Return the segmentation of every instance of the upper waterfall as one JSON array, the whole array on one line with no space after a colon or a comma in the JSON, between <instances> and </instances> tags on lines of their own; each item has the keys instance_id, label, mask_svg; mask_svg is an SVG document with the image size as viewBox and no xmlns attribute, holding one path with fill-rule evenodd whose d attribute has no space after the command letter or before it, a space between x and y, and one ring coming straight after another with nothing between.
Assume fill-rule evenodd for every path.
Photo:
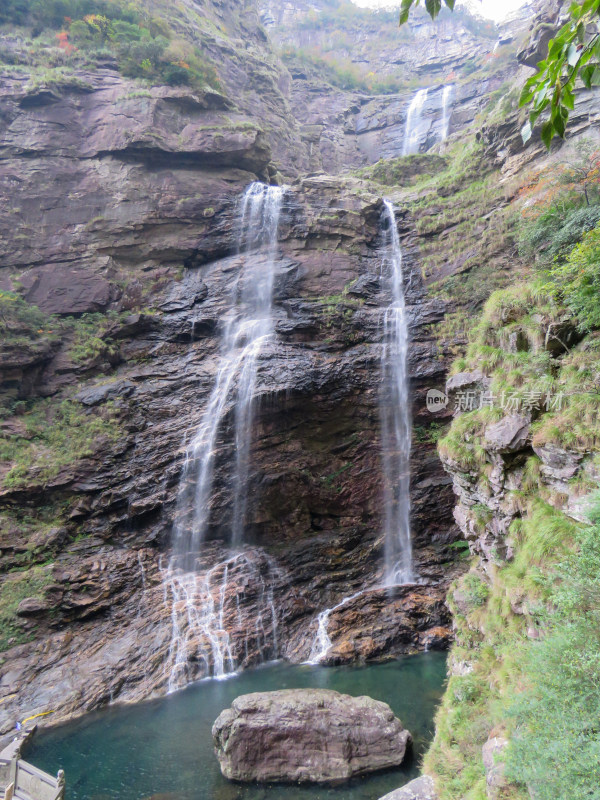
<instances>
[{"instance_id":1,"label":"upper waterfall","mask_svg":"<svg viewBox=\"0 0 600 800\"><path fill-rule=\"evenodd\" d=\"M452 100L455 88L453 84L444 86L442 94L442 142L447 138L449 134L451 113L452 113Z\"/></svg>"},{"instance_id":2,"label":"upper waterfall","mask_svg":"<svg viewBox=\"0 0 600 800\"><path fill-rule=\"evenodd\" d=\"M403 151L403 155L405 156L419 151L419 140L421 129L422 111L428 96L428 89L419 89L412 99L408 109L405 127Z\"/></svg>"},{"instance_id":3,"label":"upper waterfall","mask_svg":"<svg viewBox=\"0 0 600 800\"><path fill-rule=\"evenodd\" d=\"M403 259L394 208L390 201L385 200L383 217L385 244L382 266L382 281L391 294L391 302L384 314L384 341L381 364L382 380L380 397L384 488L385 580L387 585L406 584L414 581L411 533L410 524L410 489L411 417L407 362L409 337L404 294Z\"/></svg>"}]
</instances>

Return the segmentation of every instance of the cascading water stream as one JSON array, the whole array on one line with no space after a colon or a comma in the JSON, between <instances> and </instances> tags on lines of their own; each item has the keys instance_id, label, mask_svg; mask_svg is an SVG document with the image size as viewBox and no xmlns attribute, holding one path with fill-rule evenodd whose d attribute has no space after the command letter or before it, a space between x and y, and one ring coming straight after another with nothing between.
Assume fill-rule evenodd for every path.
<instances>
[{"instance_id":1,"label":"cascading water stream","mask_svg":"<svg viewBox=\"0 0 600 800\"><path fill-rule=\"evenodd\" d=\"M381 361L382 378L380 396L380 403L384 489L384 524L385 546L384 577L386 587L415 583L410 524L410 461L412 438L407 362L409 338L404 295L403 261L394 208L390 201L384 199L383 228L385 239L381 270L381 281L392 297L383 317L383 336L384 342ZM307 663L317 665L325 659L333 644L328 631L331 614L364 594L364 590L342 599L338 604L321 612L317 618L317 628Z\"/></svg>"},{"instance_id":2,"label":"cascading water stream","mask_svg":"<svg viewBox=\"0 0 600 800\"><path fill-rule=\"evenodd\" d=\"M380 399L384 493L385 575L385 583L389 586L414 582L411 532L410 527L410 486L411 420L407 362L409 337L403 286L403 261L394 208L390 201L384 200L384 221L385 245L384 256L382 260L382 281L391 294L391 303L385 311L383 319L383 346L381 364L382 377Z\"/></svg>"},{"instance_id":3,"label":"cascading water stream","mask_svg":"<svg viewBox=\"0 0 600 800\"><path fill-rule=\"evenodd\" d=\"M408 109L405 127L403 150L403 156L419 152L419 139L421 134L422 122L422 111L428 96L428 89L420 89L412 99Z\"/></svg>"},{"instance_id":4,"label":"cascading water stream","mask_svg":"<svg viewBox=\"0 0 600 800\"><path fill-rule=\"evenodd\" d=\"M306 663L315 665L321 663L326 657L329 651L332 646L332 642L329 636L328 631L329 620L332 613L343 607L363 594L365 592L361 591L345 598L333 607L326 609L317 616L317 630L308 659Z\"/></svg>"},{"instance_id":5,"label":"cascading water stream","mask_svg":"<svg viewBox=\"0 0 600 800\"><path fill-rule=\"evenodd\" d=\"M223 325L221 357L213 389L187 452L180 482L171 560L165 576L165 597L171 596L172 637L169 656L168 689L173 691L189 681L188 665L191 660L202 663L206 674L222 677L235 671L236 665L229 629L235 623L229 606L233 595L238 619L240 615L239 587L251 583L264 589L253 599L256 615L255 647L272 659L277 655L277 623L272 593L265 590L264 575L272 572L270 562L261 563L250 555L235 551L225 559L207 569L203 564L202 552L209 524L218 438L228 414L233 416L233 442L235 454L230 483L233 505L228 546L236 549L242 544L247 502L247 492L254 398L261 351L274 332L272 304L279 221L285 189L254 182L246 191L240 205L239 252L244 260L233 294L232 305ZM269 629L276 646L268 643L263 617L270 615Z\"/></svg>"},{"instance_id":6,"label":"cascading water stream","mask_svg":"<svg viewBox=\"0 0 600 800\"><path fill-rule=\"evenodd\" d=\"M230 543L235 546L241 542L245 508L253 397L255 388L259 355L264 345L273 332L272 301L278 226L284 192L283 188L253 183L243 197L240 211L239 252L245 255L245 262L234 290L233 306L225 320L221 359L214 386L196 432L186 453L186 459L181 479L173 546L173 558L178 566L188 570L194 569L194 561L204 540L208 526L217 438L225 416L235 403L234 434L236 462L232 480L234 501ZM193 520L187 519L189 509L193 510Z\"/></svg>"},{"instance_id":7,"label":"cascading water stream","mask_svg":"<svg viewBox=\"0 0 600 800\"><path fill-rule=\"evenodd\" d=\"M452 111L452 100L455 88L453 84L444 86L442 94L442 141L444 141L448 138L450 126L450 122Z\"/></svg>"}]
</instances>

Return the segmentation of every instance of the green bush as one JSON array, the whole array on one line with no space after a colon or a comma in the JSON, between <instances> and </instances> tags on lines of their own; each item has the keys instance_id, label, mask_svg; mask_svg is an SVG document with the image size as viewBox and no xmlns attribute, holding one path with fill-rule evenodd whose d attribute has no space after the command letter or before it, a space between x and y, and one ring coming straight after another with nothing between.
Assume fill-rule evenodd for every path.
<instances>
[{"instance_id":1,"label":"green bush","mask_svg":"<svg viewBox=\"0 0 600 800\"><path fill-rule=\"evenodd\" d=\"M26 24L29 16L29 11L31 3L30 0L4 0L0 7L0 24L10 24L21 25Z\"/></svg>"},{"instance_id":2,"label":"green bush","mask_svg":"<svg viewBox=\"0 0 600 800\"><path fill-rule=\"evenodd\" d=\"M281 54L282 59L287 65L295 62L314 69L316 75L332 85L350 91L361 91L378 94L395 93L400 87L399 82L392 77L386 78L378 78L372 73L365 75L348 60L341 59L328 53L321 53L317 50L309 51L300 48L286 47Z\"/></svg>"},{"instance_id":3,"label":"green bush","mask_svg":"<svg viewBox=\"0 0 600 800\"><path fill-rule=\"evenodd\" d=\"M54 338L57 334L58 321L47 315L35 306L28 303L18 295L12 292L0 291L0 334L4 346L30 342L42 338Z\"/></svg>"},{"instance_id":4,"label":"green bush","mask_svg":"<svg viewBox=\"0 0 600 800\"><path fill-rule=\"evenodd\" d=\"M551 577L551 582L556 584L549 611L540 619L547 632L542 640L531 644L524 667L526 687L511 709L516 725L508 762L508 773L512 779L526 785L536 800L598 800L600 792L600 525L597 521L579 535L577 552L568 558Z\"/></svg>"},{"instance_id":5,"label":"green bush","mask_svg":"<svg viewBox=\"0 0 600 800\"><path fill-rule=\"evenodd\" d=\"M168 66L164 61L164 56L169 41L161 37L152 38L149 34L123 45L118 48L119 52L120 68L125 76L137 78L143 78L162 77L163 68Z\"/></svg>"},{"instance_id":6,"label":"green bush","mask_svg":"<svg viewBox=\"0 0 600 800\"><path fill-rule=\"evenodd\" d=\"M177 64L170 64L162 71L164 82L168 85L184 85L190 83L190 70L183 67Z\"/></svg>"},{"instance_id":7,"label":"green bush","mask_svg":"<svg viewBox=\"0 0 600 800\"><path fill-rule=\"evenodd\" d=\"M112 0L5 0L0 6L0 24L30 25L37 29L50 28L57 29L62 27L66 19L81 19L87 15L98 14L114 19L121 19L133 22L139 20L139 15L133 4L116 2Z\"/></svg>"},{"instance_id":8,"label":"green bush","mask_svg":"<svg viewBox=\"0 0 600 800\"><path fill-rule=\"evenodd\" d=\"M490 592L489 586L477 575L473 573L468 573L464 578L462 584L466 599L470 606L475 608L485 605L489 596Z\"/></svg>"},{"instance_id":9,"label":"green bush","mask_svg":"<svg viewBox=\"0 0 600 800\"><path fill-rule=\"evenodd\" d=\"M574 145L574 152L571 157L540 174L536 182L522 193L528 199L524 206L526 216L520 232L520 248L522 253L543 265L550 265L557 259L562 260L584 234L594 228L600 220L600 153L594 140L582 139Z\"/></svg>"},{"instance_id":10,"label":"green bush","mask_svg":"<svg viewBox=\"0 0 600 800\"><path fill-rule=\"evenodd\" d=\"M59 47L39 49L38 55L51 63L58 53L63 62L79 63L82 53L88 59L109 53L116 57L121 73L128 77L143 79L157 84L178 85L187 84L200 88L209 85L220 89L220 83L215 69L196 47L183 40L174 40L174 34L165 20L149 16L131 4L114 0L8 0L9 8L0 10L0 24L12 23L32 26L34 35L39 35L45 30L61 30Z\"/></svg>"},{"instance_id":11,"label":"green bush","mask_svg":"<svg viewBox=\"0 0 600 800\"><path fill-rule=\"evenodd\" d=\"M0 652L4 651L13 644L18 644L28 640L32 635L31 630L28 634L22 627L22 622L16 614L20 601L30 597L43 598L47 587L53 582L52 572L47 569L36 566L24 572L20 572L6 576L0 585Z\"/></svg>"},{"instance_id":12,"label":"green bush","mask_svg":"<svg viewBox=\"0 0 600 800\"><path fill-rule=\"evenodd\" d=\"M551 206L547 209L536 219L523 227L520 234L520 249L523 255L534 256L540 264L551 264L558 257L564 257L581 239L583 235L593 229L600 220L600 204L570 207L561 204Z\"/></svg>"},{"instance_id":13,"label":"green bush","mask_svg":"<svg viewBox=\"0 0 600 800\"><path fill-rule=\"evenodd\" d=\"M600 328L600 224L584 235L582 240L570 253L564 262L556 262L548 271L549 283L548 288L553 291L577 318L581 329L587 331Z\"/></svg>"},{"instance_id":14,"label":"green bush","mask_svg":"<svg viewBox=\"0 0 600 800\"><path fill-rule=\"evenodd\" d=\"M50 400L41 400L30 403L20 418L25 429L22 435L16 436L8 432L0 434L0 459L12 467L4 478L4 487L11 489L23 488L33 483L44 484L56 476L61 469L93 455L99 445L104 442L115 443L122 434L114 409L108 403L99 411L85 412L79 404L69 400L56 401Z\"/></svg>"}]
</instances>

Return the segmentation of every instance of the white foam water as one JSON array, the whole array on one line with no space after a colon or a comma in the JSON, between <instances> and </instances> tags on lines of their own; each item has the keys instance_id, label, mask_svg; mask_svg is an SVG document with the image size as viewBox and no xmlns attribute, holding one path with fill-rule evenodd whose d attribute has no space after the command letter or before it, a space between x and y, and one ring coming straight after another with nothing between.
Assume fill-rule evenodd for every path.
<instances>
[{"instance_id":1,"label":"white foam water","mask_svg":"<svg viewBox=\"0 0 600 800\"><path fill-rule=\"evenodd\" d=\"M332 646L332 642L328 633L329 621L332 613L343 607L355 599L362 595L365 591L361 591L345 598L334 606L321 612L317 618L317 630L308 659L306 663L314 665L320 664L326 658L328 653Z\"/></svg>"},{"instance_id":2,"label":"white foam water","mask_svg":"<svg viewBox=\"0 0 600 800\"><path fill-rule=\"evenodd\" d=\"M454 95L455 88L453 84L444 86L442 94L442 141L445 141L448 137L450 128L450 124L452 112L452 102Z\"/></svg>"},{"instance_id":3,"label":"white foam water","mask_svg":"<svg viewBox=\"0 0 600 800\"><path fill-rule=\"evenodd\" d=\"M409 105L405 126L403 149L403 156L419 152L419 141L422 131L422 114L424 106L428 96L428 89L420 89L413 97Z\"/></svg>"},{"instance_id":4,"label":"white foam water","mask_svg":"<svg viewBox=\"0 0 600 800\"><path fill-rule=\"evenodd\" d=\"M414 582L411 528L410 523L410 462L412 434L408 371L408 356L409 334L404 294L403 258L394 208L390 201L384 200L383 224L385 240L381 274L382 283L390 294L390 304L383 314L383 344L381 362L381 374L380 406L384 492L385 582L389 586Z\"/></svg>"},{"instance_id":5,"label":"white foam water","mask_svg":"<svg viewBox=\"0 0 600 800\"><path fill-rule=\"evenodd\" d=\"M248 492L248 480L254 404L260 355L274 333L273 294L280 214L286 189L256 182L251 184L241 199L239 210L238 250L244 261L232 293L231 307L224 321L220 361L212 391L186 453L180 484L173 536L172 557L164 574L166 602L171 602L172 637L168 661L168 691L185 686L200 670L216 678L236 672L237 664L228 627L227 603L236 589L230 586L231 574L245 568L251 580L263 582L263 596L256 603L257 637L263 640L258 649L271 658L277 655L277 624L272 588L269 593L262 574L247 553L236 552L243 544ZM230 481L232 508L228 542L233 554L208 569L202 567L200 555L207 536L214 485L215 459L226 418L233 416L233 445L235 454ZM240 598L235 594L238 616L241 616ZM269 614L268 633L263 620Z\"/></svg>"}]
</instances>

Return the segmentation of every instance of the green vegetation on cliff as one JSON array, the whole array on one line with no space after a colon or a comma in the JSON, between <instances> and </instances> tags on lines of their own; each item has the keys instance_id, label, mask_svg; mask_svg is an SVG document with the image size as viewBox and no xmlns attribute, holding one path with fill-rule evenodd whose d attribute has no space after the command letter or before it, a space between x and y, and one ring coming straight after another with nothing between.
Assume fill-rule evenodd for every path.
<instances>
[{"instance_id":1,"label":"green vegetation on cliff","mask_svg":"<svg viewBox=\"0 0 600 800\"><path fill-rule=\"evenodd\" d=\"M511 281L515 268L514 252L516 215L511 202L517 190L515 179L500 182L500 173L491 165L482 143L473 135L467 135L459 141L451 144L442 156L431 153L384 161L359 171L357 175L387 187L396 185L403 192L396 195L396 206L407 209L419 235L422 275L431 293L466 306L473 311L479 310L492 291L505 286Z\"/></svg>"},{"instance_id":2,"label":"green vegetation on cliff","mask_svg":"<svg viewBox=\"0 0 600 800\"><path fill-rule=\"evenodd\" d=\"M116 59L119 69L125 76L144 80L155 84L190 85L200 89L207 85L219 87L219 79L213 66L195 45L177 36L166 20L152 14L143 4L113 0L9 0L8 8L0 10L0 25L17 25L30 27L34 46L27 49L17 48L0 50L0 61L12 65L63 67L89 66L108 57Z\"/></svg>"},{"instance_id":3,"label":"green vegetation on cliff","mask_svg":"<svg viewBox=\"0 0 600 800\"><path fill-rule=\"evenodd\" d=\"M486 800L490 779L497 781L498 798L520 800L533 795L541 800L587 800L600 797L598 774L600 739L597 722L600 706L599 674L600 515L590 510L600 479L597 451L600 444L600 325L596 301L600 277L600 229L573 228L573 210L592 208L597 184L592 185L586 200L577 201L566 186L542 197L540 208L521 228L521 247L530 247L533 234L540 257L529 281L493 293L470 332L467 354L456 361L452 372L478 374L484 403L457 415L447 435L439 443L440 453L461 492L459 503L476 557L469 572L451 589L450 602L455 616L456 640L451 656L452 674L437 720L436 738L425 760L425 770L436 777L441 800ZM523 443L495 450L492 426L514 414L522 414L527 432ZM496 772L482 754L487 742L510 742L496 755L500 760Z\"/></svg>"},{"instance_id":4,"label":"green vegetation on cliff","mask_svg":"<svg viewBox=\"0 0 600 800\"><path fill-rule=\"evenodd\" d=\"M553 165L552 169L536 176L535 180L522 191L524 220L519 237L520 250L524 256L533 260L540 267L552 266L556 259L563 260L580 240L583 234L594 227L600 219L600 153L595 142L584 138L575 145L573 156L566 162Z\"/></svg>"},{"instance_id":5,"label":"green vegetation on cliff","mask_svg":"<svg viewBox=\"0 0 600 800\"><path fill-rule=\"evenodd\" d=\"M508 774L513 780L531 787L537 800L556 800L563 797L572 800L597 800L600 794L600 668L600 511L596 510L591 516L594 524L578 532L575 538L575 552L569 554L547 577L549 600L538 620L544 631L542 639L526 648L523 666L523 689L509 709L514 728L508 762Z\"/></svg>"},{"instance_id":6,"label":"green vegetation on cliff","mask_svg":"<svg viewBox=\"0 0 600 800\"><path fill-rule=\"evenodd\" d=\"M22 629L22 622L17 615L18 606L23 600L31 598L42 599L46 589L53 581L51 571L44 567L38 566L30 569L25 572L15 572L9 575L0 585L0 652L5 651L10 646L24 642L33 637L35 630L30 628L27 632Z\"/></svg>"},{"instance_id":7,"label":"green vegetation on cliff","mask_svg":"<svg viewBox=\"0 0 600 800\"><path fill-rule=\"evenodd\" d=\"M593 636L587 646L578 650L594 616L584 612L583 595L570 579L598 556L600 529L582 529L562 511L567 503L576 503L597 488L595 453L600 437L600 394L586 390L586 380L597 374L599 349L596 334L554 358L544 351L544 327L550 323L546 306L536 306L524 286L492 296L466 357L457 364L457 369L482 370L491 380L490 393L497 398L503 391L522 408L528 397L534 398L533 447L559 446L588 465L569 482L569 498L542 477L540 459L532 452L505 492L503 506L516 512L507 541L514 554L505 561L499 553L483 570L476 564L450 594L458 632L451 663L469 665L452 677L438 719L437 737L426 761L426 769L438 776L442 800L459 797L481 800L486 797L482 748L490 736L519 733L514 743L510 774L516 782L533 786L537 798L592 797L564 792L577 770L590 778L589 760L598 743L595 729L584 726L576 733L577 707L588 702L596 709L600 700L593 665ZM457 475L470 475L480 497L490 497L490 506L471 507L471 518L480 536L496 513L491 484L494 466L485 443L485 429L509 412L496 408L483 408L460 414L439 446L442 456ZM507 345L518 326L531 337L531 351L511 353L498 345L502 340ZM488 331L492 345L481 344L482 332L498 314L508 321ZM573 711L552 727L550 721L562 704L571 706ZM582 670L580 683L564 681L563 672ZM547 752L545 768L536 772L537 754ZM504 797L526 796L516 785ZM563 391L562 406L554 409L551 402ZM574 659L563 661L568 643ZM576 597L571 606L565 604L566 599ZM586 659L590 665L589 676L585 671ZM579 604L583 613L573 613Z\"/></svg>"},{"instance_id":8,"label":"green vegetation on cliff","mask_svg":"<svg viewBox=\"0 0 600 800\"><path fill-rule=\"evenodd\" d=\"M15 292L0 291L0 333L2 340L1 348L4 350L18 346L38 344L42 340L48 341L58 339L57 326L57 321L41 311L35 306L28 303Z\"/></svg>"},{"instance_id":9,"label":"green vegetation on cliff","mask_svg":"<svg viewBox=\"0 0 600 800\"><path fill-rule=\"evenodd\" d=\"M99 411L85 410L81 404L68 397L39 398L34 400L20 400L14 390L1 398L0 458L3 465L0 482L7 489L21 489L29 485L43 486L56 477L62 469L94 454L99 444L116 442L120 435L117 413L108 403ZM109 367L111 360L117 358L117 348L110 336L111 327L118 322L119 314L85 314L80 317L59 318L46 314L14 292L0 292L0 332L3 336L0 351L7 365L39 360L62 346L65 358L64 366L70 365L73 370L93 369L96 374Z\"/></svg>"},{"instance_id":10,"label":"green vegetation on cliff","mask_svg":"<svg viewBox=\"0 0 600 800\"><path fill-rule=\"evenodd\" d=\"M365 74L353 64L351 60L327 53L322 53L320 49L306 49L288 46L281 51L281 56L284 63L290 67L299 66L306 67L312 70L316 76L332 85L349 91L356 90L376 94L391 94L399 91L402 85L400 81L392 76L388 77L378 77L371 73Z\"/></svg>"},{"instance_id":11,"label":"green vegetation on cliff","mask_svg":"<svg viewBox=\"0 0 600 800\"><path fill-rule=\"evenodd\" d=\"M45 485L58 475L63 468L73 465L82 459L92 456L101 443L115 443L121 434L114 409L107 403L100 412L85 412L79 403L68 400L57 401L40 400L30 403L19 403L15 408L12 430L0 433L0 459L10 467L3 477L4 488L14 489Z\"/></svg>"}]
</instances>

